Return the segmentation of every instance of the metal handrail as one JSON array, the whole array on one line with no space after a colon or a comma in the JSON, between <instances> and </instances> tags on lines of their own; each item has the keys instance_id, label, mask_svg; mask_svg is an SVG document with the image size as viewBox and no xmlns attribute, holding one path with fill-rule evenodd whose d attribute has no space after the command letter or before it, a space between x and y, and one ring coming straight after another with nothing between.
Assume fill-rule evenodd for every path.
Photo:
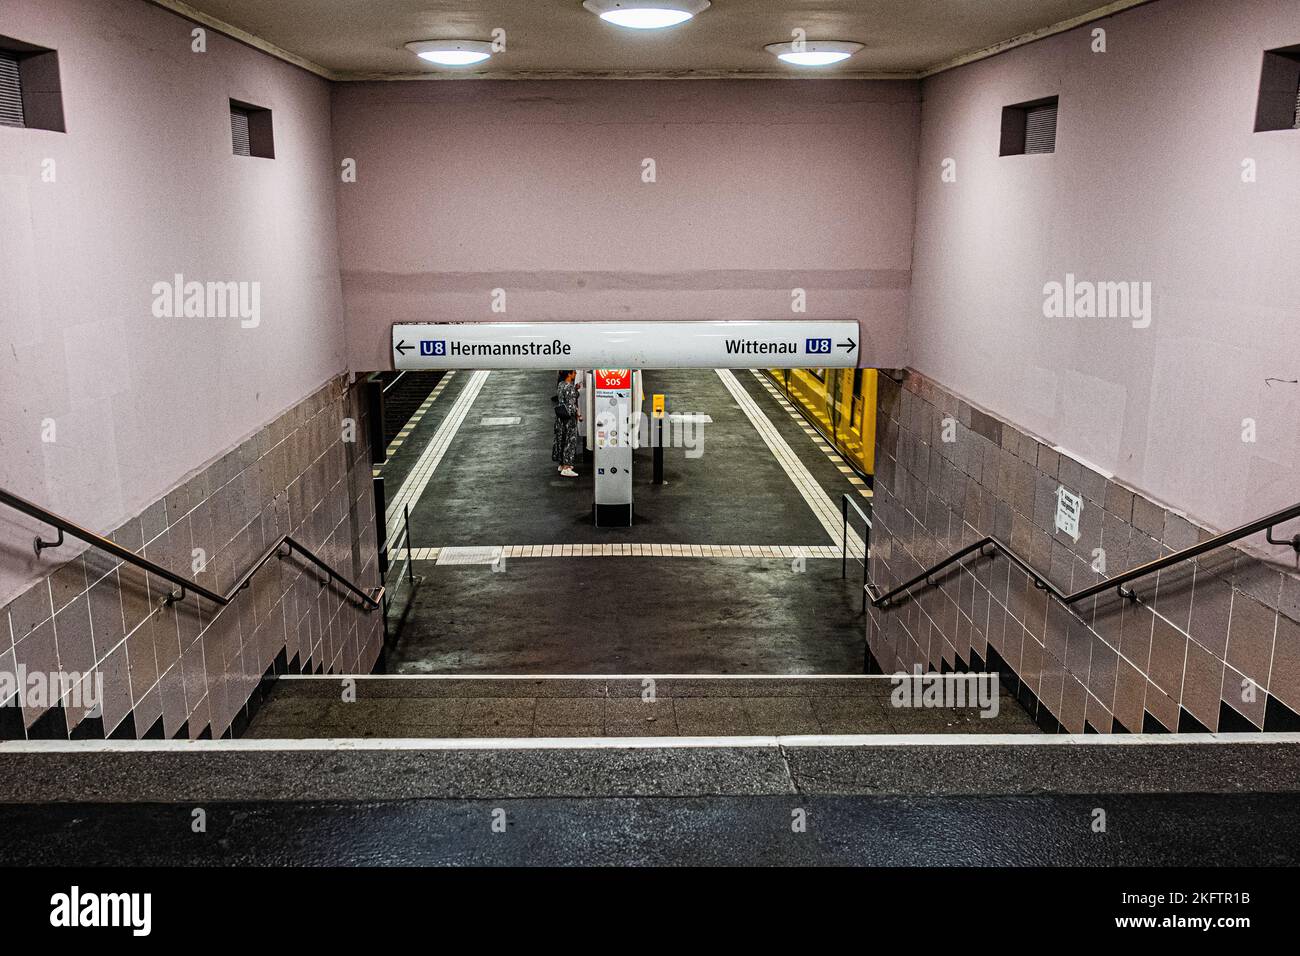
<instances>
[{"instance_id":1,"label":"metal handrail","mask_svg":"<svg viewBox=\"0 0 1300 956\"><path fill-rule=\"evenodd\" d=\"M1272 544L1290 545L1300 555L1300 533L1288 540L1276 539L1271 534L1275 526L1300 517L1300 503L1291 506L1157 559L1142 564L1120 574L1071 593L1063 592L1034 569L1008 546L994 536L986 536L958 551L885 594L880 594L874 584L868 583L866 588L876 608L886 608L897 595L921 583L932 585L931 577L970 554L990 546L993 550L986 557L999 552L1034 580L1036 587L1047 592L1063 604L1071 604L1114 587L1120 596L1138 604L1141 600L1132 589L1124 588L1127 583L1208 552L1260 531L1267 531L1266 540Z\"/></svg>"},{"instance_id":2,"label":"metal handrail","mask_svg":"<svg viewBox=\"0 0 1300 956\"><path fill-rule=\"evenodd\" d=\"M863 554L861 563L863 568L863 613L866 609L866 603L869 585L868 580L868 558L870 551L870 533L872 526L871 518L850 495L844 492L841 496L842 528L842 578L847 579L848 537L848 510L851 505L864 522Z\"/></svg>"},{"instance_id":3,"label":"metal handrail","mask_svg":"<svg viewBox=\"0 0 1300 956\"><path fill-rule=\"evenodd\" d=\"M384 591L382 585L370 595L334 570L313 552L287 534L279 537L224 595L211 590L179 575L69 520L6 490L0 488L0 503L53 527L59 532L54 542L43 541L39 536L34 539L34 549L38 557L43 550L63 544L66 533L178 587L180 592L170 592L163 600L168 606L183 599L188 591L222 606L229 605L240 591L249 586L253 576L273 556L284 558L296 551L327 575L331 581L340 584L361 599L363 608L368 612L380 607ZM288 553L280 554L281 547L288 547Z\"/></svg>"}]
</instances>

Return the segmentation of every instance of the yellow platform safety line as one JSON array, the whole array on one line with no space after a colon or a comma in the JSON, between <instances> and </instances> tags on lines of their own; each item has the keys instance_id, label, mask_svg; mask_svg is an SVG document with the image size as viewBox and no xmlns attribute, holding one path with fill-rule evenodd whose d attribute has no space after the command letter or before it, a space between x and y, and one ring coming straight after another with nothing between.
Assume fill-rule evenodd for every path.
<instances>
[{"instance_id":1,"label":"yellow platform safety line","mask_svg":"<svg viewBox=\"0 0 1300 956\"><path fill-rule=\"evenodd\" d=\"M401 447L405 440L415 428L449 381L456 375L455 370L447 371L404 427L396 435L386 449L384 462L372 468L372 477L378 477L382 472L382 468L391 460L397 449Z\"/></svg>"}]
</instances>

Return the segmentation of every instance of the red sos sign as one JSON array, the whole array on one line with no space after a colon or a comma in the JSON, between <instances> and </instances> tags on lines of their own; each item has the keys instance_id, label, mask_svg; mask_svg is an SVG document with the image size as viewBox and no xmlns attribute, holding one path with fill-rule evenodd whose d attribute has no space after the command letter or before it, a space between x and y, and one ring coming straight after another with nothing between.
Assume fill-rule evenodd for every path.
<instances>
[{"instance_id":1,"label":"red sos sign","mask_svg":"<svg viewBox=\"0 0 1300 956\"><path fill-rule=\"evenodd\" d=\"M596 387L600 389L629 389L631 385L631 369L597 369L595 373Z\"/></svg>"}]
</instances>

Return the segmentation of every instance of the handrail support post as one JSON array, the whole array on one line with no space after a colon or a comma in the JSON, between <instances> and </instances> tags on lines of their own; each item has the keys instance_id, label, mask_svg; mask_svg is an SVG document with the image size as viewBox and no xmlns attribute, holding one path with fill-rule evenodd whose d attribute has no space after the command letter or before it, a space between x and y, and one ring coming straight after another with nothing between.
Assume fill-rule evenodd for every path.
<instances>
[{"instance_id":1,"label":"handrail support post","mask_svg":"<svg viewBox=\"0 0 1300 956\"><path fill-rule=\"evenodd\" d=\"M64 545L64 532L62 528L57 528L57 535L56 540L52 542L44 541L39 535L35 537L33 545L35 553L39 558L43 550L50 548L56 548Z\"/></svg>"}]
</instances>

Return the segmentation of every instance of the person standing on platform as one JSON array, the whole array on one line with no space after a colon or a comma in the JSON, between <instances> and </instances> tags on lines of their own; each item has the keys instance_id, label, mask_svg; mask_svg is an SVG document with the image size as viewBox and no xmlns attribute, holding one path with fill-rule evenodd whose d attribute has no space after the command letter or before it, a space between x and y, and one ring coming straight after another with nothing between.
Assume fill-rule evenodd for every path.
<instances>
[{"instance_id":1,"label":"person standing on platform","mask_svg":"<svg viewBox=\"0 0 1300 956\"><path fill-rule=\"evenodd\" d=\"M580 418L576 373L573 369L560 373L557 389L552 460L557 463L559 474L565 477L579 477L574 466L578 449L578 422Z\"/></svg>"}]
</instances>

